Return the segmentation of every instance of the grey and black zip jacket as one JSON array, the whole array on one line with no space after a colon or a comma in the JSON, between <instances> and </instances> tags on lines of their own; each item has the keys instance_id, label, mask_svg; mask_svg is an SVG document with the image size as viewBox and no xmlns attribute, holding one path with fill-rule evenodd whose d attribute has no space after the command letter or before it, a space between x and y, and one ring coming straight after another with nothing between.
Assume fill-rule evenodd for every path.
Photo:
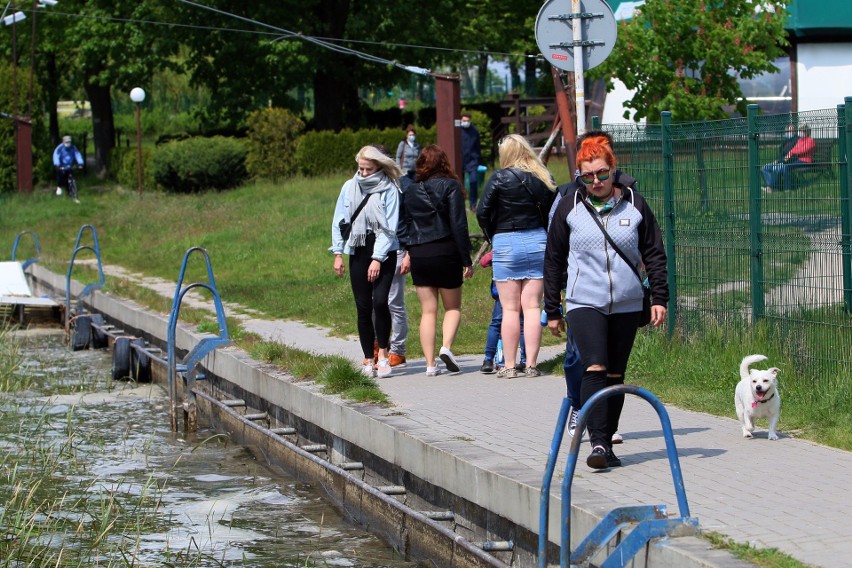
<instances>
[{"instance_id":1,"label":"grey and black zip jacket","mask_svg":"<svg viewBox=\"0 0 852 568\"><path fill-rule=\"evenodd\" d=\"M607 241L588 210L581 201L589 199L584 186L564 195L557 206L549 229L544 264L544 290L545 310L549 320L560 319L561 293L565 290L565 309L594 308L606 314L636 312L642 309L643 292L642 285L632 270ZM660 228L652 211L642 196L631 188L621 186L622 196L611 210L599 216L602 224L623 253L636 265L643 263L649 280L654 304L667 306L669 297L666 256Z\"/></svg>"}]
</instances>

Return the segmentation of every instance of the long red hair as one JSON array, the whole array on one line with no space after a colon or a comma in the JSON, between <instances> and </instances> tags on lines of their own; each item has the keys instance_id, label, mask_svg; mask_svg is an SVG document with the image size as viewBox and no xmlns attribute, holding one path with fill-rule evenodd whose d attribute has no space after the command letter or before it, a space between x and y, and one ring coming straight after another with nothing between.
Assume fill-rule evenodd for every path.
<instances>
[{"instance_id":1,"label":"long red hair","mask_svg":"<svg viewBox=\"0 0 852 568\"><path fill-rule=\"evenodd\" d=\"M607 138L603 136L599 136L584 139L577 153L576 162L578 166L582 163L587 163L598 159L602 159L607 163L610 168L615 168L617 161Z\"/></svg>"},{"instance_id":2,"label":"long red hair","mask_svg":"<svg viewBox=\"0 0 852 568\"><path fill-rule=\"evenodd\" d=\"M459 181L458 177L451 166L447 155L439 146L434 144L424 147L416 161L416 181L424 181L434 177L444 177L453 179Z\"/></svg>"}]
</instances>

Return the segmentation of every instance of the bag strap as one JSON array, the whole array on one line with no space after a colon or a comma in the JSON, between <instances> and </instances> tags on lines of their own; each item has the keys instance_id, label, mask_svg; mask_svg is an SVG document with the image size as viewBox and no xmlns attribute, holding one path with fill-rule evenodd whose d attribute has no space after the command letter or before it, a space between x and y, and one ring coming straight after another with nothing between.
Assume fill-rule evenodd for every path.
<instances>
[{"instance_id":1,"label":"bag strap","mask_svg":"<svg viewBox=\"0 0 852 568\"><path fill-rule=\"evenodd\" d=\"M515 176L524 188L529 194L535 205L538 212L544 228L547 228L547 222L545 217L542 213L541 208L541 200L536 201L536 199L532 191L528 186L523 178L522 178L510 168L506 169Z\"/></svg>"},{"instance_id":2,"label":"bag strap","mask_svg":"<svg viewBox=\"0 0 852 568\"><path fill-rule=\"evenodd\" d=\"M581 198L583 204L589 212L591 216L602 232L605 238L617 254L629 265L639 281L644 287L644 281L641 276L636 265L633 264L616 244L606 230L600 220L597 212L586 200Z\"/></svg>"},{"instance_id":3,"label":"bag strap","mask_svg":"<svg viewBox=\"0 0 852 568\"><path fill-rule=\"evenodd\" d=\"M355 219L359 214L368 201L372 194L368 194L368 195L364 197L359 205L356 209L351 217L349 223L353 223Z\"/></svg>"}]
</instances>

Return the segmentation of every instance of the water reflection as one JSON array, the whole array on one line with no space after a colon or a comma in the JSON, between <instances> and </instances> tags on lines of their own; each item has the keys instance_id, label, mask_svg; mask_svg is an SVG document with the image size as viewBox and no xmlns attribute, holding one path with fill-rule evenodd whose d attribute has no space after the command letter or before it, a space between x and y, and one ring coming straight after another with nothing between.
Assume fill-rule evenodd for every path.
<instances>
[{"instance_id":1,"label":"water reflection","mask_svg":"<svg viewBox=\"0 0 852 568\"><path fill-rule=\"evenodd\" d=\"M7 465L15 458L17 467L50 468L49 482L31 490L47 503L31 519L39 529L32 543L63 554L63 558L84 558L105 565L252 566L414 566L403 561L381 540L350 525L310 486L266 467L245 449L210 431L187 436L168 431L168 402L161 388L109 381L110 355L105 351L68 352L60 333L26 339L24 372L35 380L29 390L4 397L0 403L0 456ZM0 502L13 507L15 484L8 467L0 479ZM29 456L40 456L48 465L33 463ZM18 458L25 453L28 457L23 465Z\"/></svg>"}]
</instances>

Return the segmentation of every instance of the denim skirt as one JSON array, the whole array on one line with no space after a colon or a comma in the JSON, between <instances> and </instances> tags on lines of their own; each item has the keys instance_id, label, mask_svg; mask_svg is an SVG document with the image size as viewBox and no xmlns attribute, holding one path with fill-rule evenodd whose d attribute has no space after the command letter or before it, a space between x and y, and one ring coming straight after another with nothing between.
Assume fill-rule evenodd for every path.
<instances>
[{"instance_id":1,"label":"denim skirt","mask_svg":"<svg viewBox=\"0 0 852 568\"><path fill-rule=\"evenodd\" d=\"M543 228L494 234L493 241L493 280L498 281L533 279L543 279L544 256L547 236Z\"/></svg>"}]
</instances>

